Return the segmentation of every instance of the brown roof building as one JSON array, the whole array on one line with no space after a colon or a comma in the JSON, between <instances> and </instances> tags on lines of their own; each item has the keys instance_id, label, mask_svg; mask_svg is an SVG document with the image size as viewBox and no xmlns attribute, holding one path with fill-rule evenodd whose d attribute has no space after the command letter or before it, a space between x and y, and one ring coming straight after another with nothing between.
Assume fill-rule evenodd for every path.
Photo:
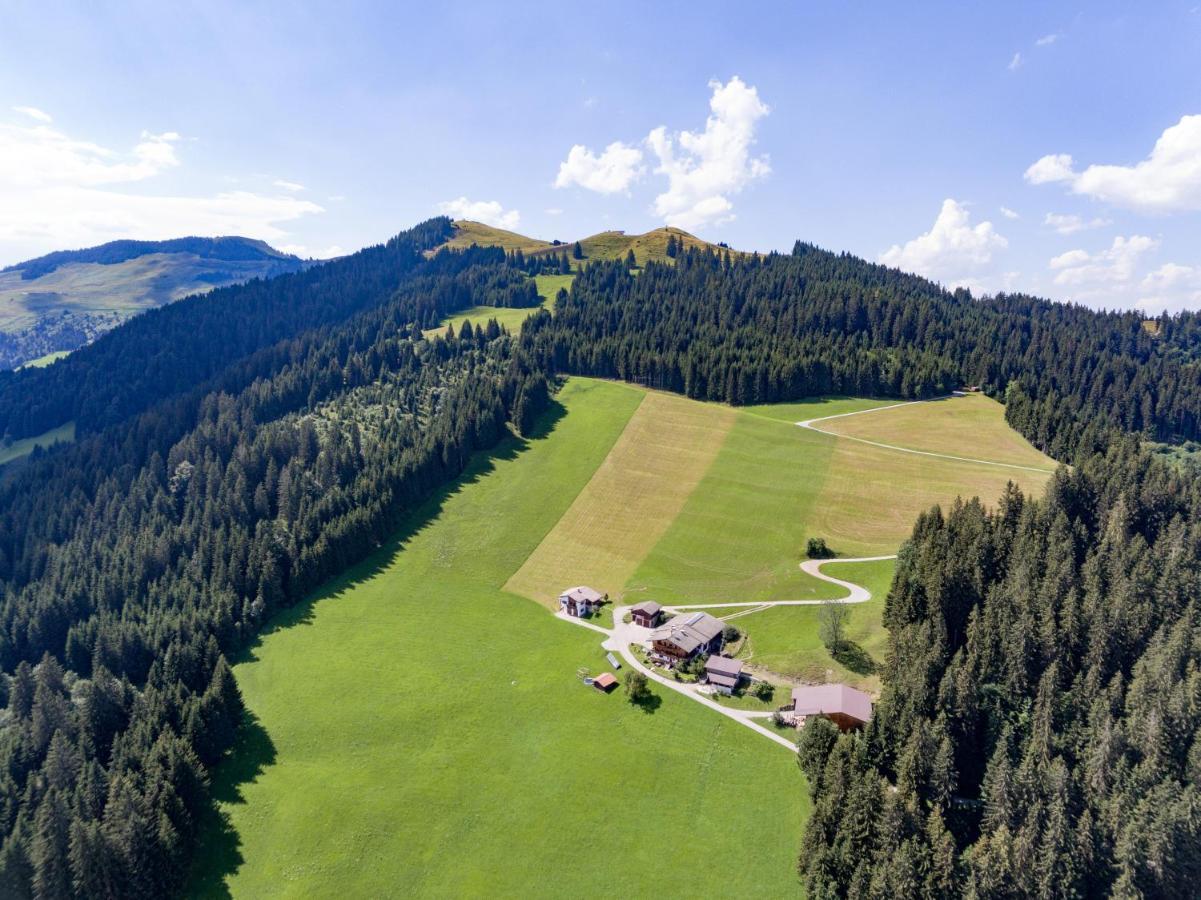
<instances>
[{"instance_id":1,"label":"brown roof building","mask_svg":"<svg viewBox=\"0 0 1201 900\"><path fill-rule=\"evenodd\" d=\"M661 615L662 609L661 605L654 601L645 601L634 606L630 610L632 621L636 624L644 627L653 628L657 626Z\"/></svg>"},{"instance_id":2,"label":"brown roof building","mask_svg":"<svg viewBox=\"0 0 1201 900\"><path fill-rule=\"evenodd\" d=\"M603 599L602 595L596 590L586 586L577 586L566 590L559 597L560 608L569 616L580 617L590 615L601 603Z\"/></svg>"},{"instance_id":3,"label":"brown roof building","mask_svg":"<svg viewBox=\"0 0 1201 900\"><path fill-rule=\"evenodd\" d=\"M736 689L743 674L743 661L711 654L705 662L705 681L715 687L718 692L729 696Z\"/></svg>"},{"instance_id":4,"label":"brown roof building","mask_svg":"<svg viewBox=\"0 0 1201 900\"><path fill-rule=\"evenodd\" d=\"M792 692L792 709L783 711L789 713L799 727L808 716L821 715L831 719L843 732L862 727L872 718L872 700L866 693L842 684L824 684L818 685L795 687Z\"/></svg>"},{"instance_id":5,"label":"brown roof building","mask_svg":"<svg viewBox=\"0 0 1201 900\"><path fill-rule=\"evenodd\" d=\"M699 655L719 652L722 646L723 623L706 612L677 615L649 636L652 646L652 658L670 667Z\"/></svg>"}]
</instances>

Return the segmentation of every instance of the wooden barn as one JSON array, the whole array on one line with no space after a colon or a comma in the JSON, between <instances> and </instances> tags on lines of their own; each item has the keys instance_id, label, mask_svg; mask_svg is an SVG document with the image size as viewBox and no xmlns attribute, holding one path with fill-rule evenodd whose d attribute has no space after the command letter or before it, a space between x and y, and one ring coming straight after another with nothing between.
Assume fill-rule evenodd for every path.
<instances>
[{"instance_id":1,"label":"wooden barn","mask_svg":"<svg viewBox=\"0 0 1201 900\"><path fill-rule=\"evenodd\" d=\"M657 627L661 616L662 608L659 603L652 601L645 601L630 608L630 612L633 623L643 627L652 628Z\"/></svg>"}]
</instances>

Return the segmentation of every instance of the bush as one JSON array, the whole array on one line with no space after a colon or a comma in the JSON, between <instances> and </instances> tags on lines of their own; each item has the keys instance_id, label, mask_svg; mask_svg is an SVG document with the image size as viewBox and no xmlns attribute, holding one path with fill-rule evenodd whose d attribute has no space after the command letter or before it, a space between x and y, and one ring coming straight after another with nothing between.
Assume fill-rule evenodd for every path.
<instances>
[{"instance_id":1,"label":"bush","mask_svg":"<svg viewBox=\"0 0 1201 900\"><path fill-rule=\"evenodd\" d=\"M722 631L723 642L728 644L736 641L741 637L741 633L738 628L732 625L726 625Z\"/></svg>"},{"instance_id":2,"label":"bush","mask_svg":"<svg viewBox=\"0 0 1201 900\"><path fill-rule=\"evenodd\" d=\"M770 701L774 693L774 685L766 681L755 681L752 685L750 691L754 697L763 701Z\"/></svg>"},{"instance_id":3,"label":"bush","mask_svg":"<svg viewBox=\"0 0 1201 900\"><path fill-rule=\"evenodd\" d=\"M824 538L818 537L812 537L807 540L806 551L807 557L811 559L828 559L833 557L834 553L828 546Z\"/></svg>"}]
</instances>

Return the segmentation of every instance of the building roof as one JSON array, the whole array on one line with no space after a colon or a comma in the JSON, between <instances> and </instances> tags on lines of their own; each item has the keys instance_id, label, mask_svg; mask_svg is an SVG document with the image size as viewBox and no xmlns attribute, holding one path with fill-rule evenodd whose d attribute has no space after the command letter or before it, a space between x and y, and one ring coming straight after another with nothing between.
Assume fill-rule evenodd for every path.
<instances>
[{"instance_id":1,"label":"building roof","mask_svg":"<svg viewBox=\"0 0 1201 900\"><path fill-rule=\"evenodd\" d=\"M617 683L615 676L611 673L605 672L595 677L594 682L595 685L603 689L607 689L613 686Z\"/></svg>"},{"instance_id":2,"label":"building roof","mask_svg":"<svg viewBox=\"0 0 1201 900\"><path fill-rule=\"evenodd\" d=\"M560 601L566 598L574 600L577 603L585 602L591 604L598 604L602 599L602 595L594 589L586 586L577 586L565 590L560 596Z\"/></svg>"},{"instance_id":3,"label":"building roof","mask_svg":"<svg viewBox=\"0 0 1201 900\"><path fill-rule=\"evenodd\" d=\"M736 688L739 681L738 676L733 676L711 672L705 676L710 683L731 689Z\"/></svg>"},{"instance_id":4,"label":"building roof","mask_svg":"<svg viewBox=\"0 0 1201 900\"><path fill-rule=\"evenodd\" d=\"M743 661L715 655L711 655L707 660L705 664L705 671L711 675L715 673L721 675L728 676L736 678L741 675L743 667Z\"/></svg>"},{"instance_id":5,"label":"building roof","mask_svg":"<svg viewBox=\"0 0 1201 900\"><path fill-rule=\"evenodd\" d=\"M669 641L686 653L691 653L701 646L709 643L722 632L724 626L721 621L706 613L693 613L677 615L649 635L650 641Z\"/></svg>"},{"instance_id":6,"label":"building roof","mask_svg":"<svg viewBox=\"0 0 1201 900\"><path fill-rule=\"evenodd\" d=\"M660 604L654 601L645 601L632 607L630 612L638 612L652 616L658 614L662 608Z\"/></svg>"},{"instance_id":7,"label":"building roof","mask_svg":"<svg viewBox=\"0 0 1201 900\"><path fill-rule=\"evenodd\" d=\"M825 684L793 688L792 694L794 713L798 715L833 714L839 713L847 715L861 722L870 721L872 710L871 699L867 694L843 684Z\"/></svg>"}]
</instances>

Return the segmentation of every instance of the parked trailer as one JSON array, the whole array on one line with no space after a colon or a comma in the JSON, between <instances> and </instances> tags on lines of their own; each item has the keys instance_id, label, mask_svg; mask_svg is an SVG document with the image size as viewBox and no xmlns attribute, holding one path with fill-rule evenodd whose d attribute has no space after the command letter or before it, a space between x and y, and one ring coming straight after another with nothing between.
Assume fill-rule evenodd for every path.
<instances>
[{"instance_id":1,"label":"parked trailer","mask_svg":"<svg viewBox=\"0 0 1201 900\"><path fill-rule=\"evenodd\" d=\"M606 657L610 665L615 669L621 669L621 664L618 660L613 653L609 652L610 653L606 653Z\"/></svg>"}]
</instances>

